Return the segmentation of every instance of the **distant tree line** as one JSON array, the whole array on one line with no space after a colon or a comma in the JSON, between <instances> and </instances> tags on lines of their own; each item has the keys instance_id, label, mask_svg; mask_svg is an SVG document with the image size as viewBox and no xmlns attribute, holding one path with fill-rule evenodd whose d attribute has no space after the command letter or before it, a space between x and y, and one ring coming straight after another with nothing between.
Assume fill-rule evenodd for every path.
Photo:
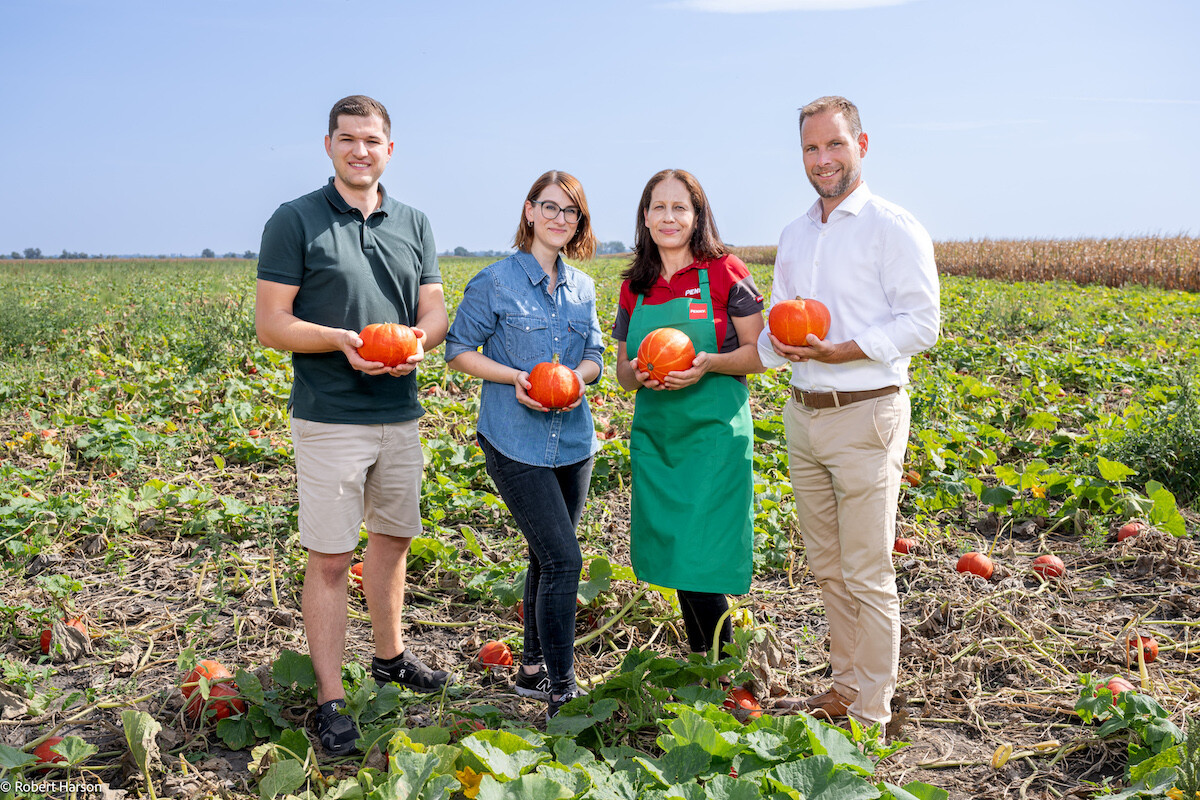
<instances>
[{"instance_id":1,"label":"distant tree line","mask_svg":"<svg viewBox=\"0 0 1200 800\"><path fill-rule=\"evenodd\" d=\"M64 249L59 256L44 256L40 248L25 248L23 252L13 251L7 255L0 253L0 260L15 260L26 259L30 260L49 259L74 260L97 260L127 258L150 259L165 259L175 257L189 257L184 256L160 254L156 255L132 254L119 255L89 254L85 252L75 252ZM220 258L229 259L243 259L252 260L257 258L257 253L248 249L241 254L230 251L223 254ZM199 258L217 258L216 254L211 248L204 248Z\"/></svg>"},{"instance_id":2,"label":"distant tree line","mask_svg":"<svg viewBox=\"0 0 1200 800\"><path fill-rule=\"evenodd\" d=\"M464 247L459 246L450 251L445 251L439 255L445 256L462 257L490 257L495 258L506 257L512 254L512 249L502 251L492 250L485 250L471 251ZM620 241L601 242L597 249L597 255L616 254L627 252L625 244Z\"/></svg>"}]
</instances>

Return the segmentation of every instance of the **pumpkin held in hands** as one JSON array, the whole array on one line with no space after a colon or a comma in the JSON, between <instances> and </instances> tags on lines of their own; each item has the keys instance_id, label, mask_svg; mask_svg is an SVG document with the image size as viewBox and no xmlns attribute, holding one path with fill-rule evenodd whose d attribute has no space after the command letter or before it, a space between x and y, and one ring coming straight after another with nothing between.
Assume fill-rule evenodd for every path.
<instances>
[{"instance_id":1,"label":"pumpkin held in hands","mask_svg":"<svg viewBox=\"0 0 1200 800\"><path fill-rule=\"evenodd\" d=\"M818 339L824 339L829 332L831 321L830 313L824 304L817 300L797 298L775 304L771 309L768 316L768 324L771 332L779 341L789 346L801 346L807 344L807 337L810 333L816 335Z\"/></svg>"},{"instance_id":2,"label":"pumpkin held in hands","mask_svg":"<svg viewBox=\"0 0 1200 800\"><path fill-rule=\"evenodd\" d=\"M580 398L581 394L580 382L575 372L559 362L557 353L551 362L539 363L533 367L528 376L530 387L527 393L529 397L547 408L556 409L567 407Z\"/></svg>"},{"instance_id":3,"label":"pumpkin held in hands","mask_svg":"<svg viewBox=\"0 0 1200 800\"><path fill-rule=\"evenodd\" d=\"M409 358L417 353L418 341L415 333L408 326L395 323L375 323L367 326L359 335L363 342L357 352L366 361L379 362L389 367L393 367L406 363Z\"/></svg>"},{"instance_id":4,"label":"pumpkin held in hands","mask_svg":"<svg viewBox=\"0 0 1200 800\"><path fill-rule=\"evenodd\" d=\"M642 341L637 352L638 367L641 371L649 373L649 380L662 382L668 373L675 371L684 371L690 368L696 356L694 347L689 337L680 330L668 326L651 331Z\"/></svg>"}]
</instances>

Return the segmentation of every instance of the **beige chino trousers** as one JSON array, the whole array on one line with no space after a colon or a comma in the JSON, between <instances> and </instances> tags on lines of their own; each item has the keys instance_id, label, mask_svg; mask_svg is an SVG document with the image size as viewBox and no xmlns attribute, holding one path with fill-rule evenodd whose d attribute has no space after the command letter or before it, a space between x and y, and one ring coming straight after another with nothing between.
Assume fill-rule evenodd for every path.
<instances>
[{"instance_id":1,"label":"beige chino trousers","mask_svg":"<svg viewBox=\"0 0 1200 800\"><path fill-rule=\"evenodd\" d=\"M900 607L892 558L900 481L910 422L910 401L903 388L897 393L836 408L811 409L789 399L784 410L790 473L808 564L821 590L829 626L830 658L834 688L851 702L849 713L865 723L887 723L891 718L890 703L897 681L900 638Z\"/></svg>"}]
</instances>

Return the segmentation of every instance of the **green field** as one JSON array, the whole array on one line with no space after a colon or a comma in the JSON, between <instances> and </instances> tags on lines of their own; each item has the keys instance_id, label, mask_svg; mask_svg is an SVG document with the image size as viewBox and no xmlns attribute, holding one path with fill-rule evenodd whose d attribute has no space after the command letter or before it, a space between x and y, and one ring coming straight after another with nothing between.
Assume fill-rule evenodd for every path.
<instances>
[{"instance_id":1,"label":"green field","mask_svg":"<svg viewBox=\"0 0 1200 800\"><path fill-rule=\"evenodd\" d=\"M974 796L1001 797L1021 786L1061 793L1080 785L1122 785L1170 762L1178 729L1200 709L1196 636L1200 560L1193 548L1200 505L1200 296L1174 290L943 278L943 339L913 364L913 423L899 527L919 545L900 565L906 630L900 684L909 722L892 745L878 733L844 733L806 718L765 715L744 723L721 708L722 693L687 684L731 673L765 701L773 688L798 693L819 686L825 657L819 597L806 570L793 512L780 413L788 385L786 372L750 377L756 434L756 577L735 653L713 665L685 662L671 597L632 582L627 557L630 397L616 385L609 346L605 376L588 394L603 443L580 533L588 565L576 652L592 693L543 732L538 708L507 693L504 678L470 661L489 638L521 643L515 610L524 570L522 543L490 485L474 437L476 382L446 369L437 350L420 371L426 475L421 506L427 534L413 546L408 633L419 653L428 645L461 677L457 688L436 699L375 688L360 666L370 651L362 596L354 596L346 678L362 730L392 756L313 762L302 734L313 681L298 616L301 567L286 402L291 375L288 355L258 347L253 330L253 262L239 261L0 263L0 619L5 706L0 776L43 776L21 752L47 735L65 736L69 767L47 773L58 780L99 781L156 796L228 796L451 797L483 773L479 797L786 797L796 782L835 787L811 797L934 797L912 779ZM234 672L250 711L213 724L189 721L176 686L200 658L219 658ZM63 615L84 618L90 650L67 662L40 654L38 634ZM622 260L585 265L597 279L602 327L612 324ZM441 262L451 311L483 259L446 259ZM1093 682L1116 672L1130 676L1145 694L1125 697L1113 712L1107 688L1092 702ZM970 550L992 553L998 573L988 582L955 573L957 557ZM1157 662L1123 664L1124 640L1136 630L1158 638ZM1034 554L1061 554L1068 577L1045 584L1028 570ZM992 752L1007 743L1028 754L993 770ZM1115 530L1134 517L1150 529L1117 545ZM751 266L761 289L769 289L770 267ZM147 735L159 753L146 758L141 744Z\"/></svg>"}]
</instances>

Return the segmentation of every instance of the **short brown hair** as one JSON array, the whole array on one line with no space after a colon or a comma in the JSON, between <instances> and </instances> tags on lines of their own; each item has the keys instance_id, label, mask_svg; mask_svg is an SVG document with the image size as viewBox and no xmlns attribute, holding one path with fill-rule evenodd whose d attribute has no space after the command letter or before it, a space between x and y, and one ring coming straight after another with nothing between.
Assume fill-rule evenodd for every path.
<instances>
[{"instance_id":1,"label":"short brown hair","mask_svg":"<svg viewBox=\"0 0 1200 800\"><path fill-rule=\"evenodd\" d=\"M808 103L799 110L799 126L801 133L804 122L808 118L829 111L836 113L842 113L849 126L852 137L857 139L862 132L862 128L858 109L852 102L842 96L825 96Z\"/></svg>"},{"instance_id":2,"label":"short brown hair","mask_svg":"<svg viewBox=\"0 0 1200 800\"><path fill-rule=\"evenodd\" d=\"M551 170L540 176L534 183L527 195L525 202L533 202L550 184L557 184L567 195L580 212L580 217L574 237L563 247L563 252L568 258L585 261L592 259L596 251L598 243L590 224L590 214L585 193L580 181L572 175L563 171ZM529 252L533 241L532 229L526 222L523 202L520 220L513 244L521 251Z\"/></svg>"},{"instance_id":3,"label":"short brown hair","mask_svg":"<svg viewBox=\"0 0 1200 800\"><path fill-rule=\"evenodd\" d=\"M645 214L649 207L654 188L667 179L673 178L679 180L687 188L697 221L688 244L693 257L698 261L711 261L729 252L721 239L706 195L698 180L687 171L675 169L666 169L655 174L645 186L637 211L633 261L622 275L623 279L629 280L634 294L645 294L652 287L662 271L662 263L658 248L645 224Z\"/></svg>"},{"instance_id":4,"label":"short brown hair","mask_svg":"<svg viewBox=\"0 0 1200 800\"><path fill-rule=\"evenodd\" d=\"M390 118L386 109L381 103L365 95L351 95L336 102L330 112L328 133L331 137L337 128L338 118L342 115L362 117L379 116L382 120L385 134L390 141Z\"/></svg>"}]
</instances>

